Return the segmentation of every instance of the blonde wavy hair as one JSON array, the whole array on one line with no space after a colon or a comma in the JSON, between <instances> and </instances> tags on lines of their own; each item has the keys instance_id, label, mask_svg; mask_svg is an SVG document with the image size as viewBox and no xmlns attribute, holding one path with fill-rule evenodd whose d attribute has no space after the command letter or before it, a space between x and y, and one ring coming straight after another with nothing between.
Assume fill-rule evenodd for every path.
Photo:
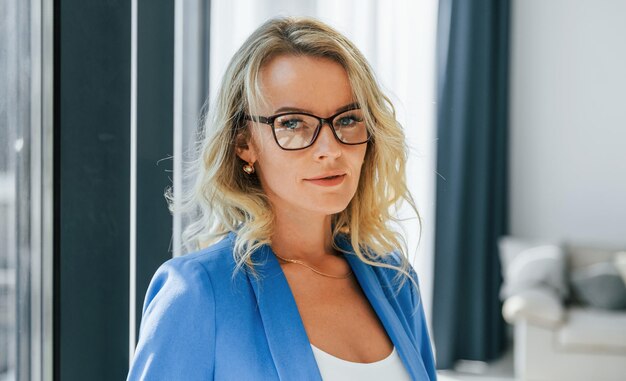
<instances>
[{"instance_id":1,"label":"blonde wavy hair","mask_svg":"<svg viewBox=\"0 0 626 381\"><path fill-rule=\"evenodd\" d=\"M338 234L345 234L349 239L357 256L368 265L389 268L399 272L395 275L411 279L418 290L418 284L409 273L413 271L406 257L406 244L402 236L390 229L390 223L400 222L395 215L401 202L406 201L415 212L419 221L421 238L421 218L406 184L405 168L408 152L402 127L396 119L395 110L389 98L383 94L366 59L353 43L337 31L316 19L307 17L281 17L268 20L253 32L233 56L223 77L217 97L203 121L194 150L195 158L186 166L185 177L192 184L183 190L178 206L174 200L171 186L165 192L171 211L183 213L190 222L183 231L182 240L188 251L196 251L218 241L230 232L236 232L234 256L236 264L235 273L244 267L257 277L251 256L256 249L271 242L274 219L270 203L257 177L246 175L242 170L243 162L236 154L236 147L241 136L250 137L249 125L242 119L245 114L256 115L263 98L259 85L259 72L264 63L274 56L282 54L303 55L328 58L342 65L348 75L354 98L364 111L365 120L372 137L368 144L357 190L346 209L332 216L333 242ZM387 258L397 252L398 265L389 264Z\"/></svg>"}]
</instances>

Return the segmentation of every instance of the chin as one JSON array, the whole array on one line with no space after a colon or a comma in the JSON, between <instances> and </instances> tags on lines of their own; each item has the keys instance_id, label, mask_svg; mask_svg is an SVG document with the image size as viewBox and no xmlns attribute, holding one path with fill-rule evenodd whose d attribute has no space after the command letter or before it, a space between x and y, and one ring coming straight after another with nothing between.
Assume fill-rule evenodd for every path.
<instances>
[{"instance_id":1,"label":"chin","mask_svg":"<svg viewBox=\"0 0 626 381\"><path fill-rule=\"evenodd\" d=\"M336 214L341 212L345 210L349 205L354 195L352 192L350 195L344 194L339 197L329 198L318 198L310 199L306 204L310 209L312 205L313 208L327 215Z\"/></svg>"},{"instance_id":2,"label":"chin","mask_svg":"<svg viewBox=\"0 0 626 381\"><path fill-rule=\"evenodd\" d=\"M306 204L307 209L314 211L321 214L327 215L331 215L339 213L345 210L350 202L346 202L338 204L330 205L332 204L313 203L313 202L307 205ZM313 209L311 208L312 204L314 207Z\"/></svg>"}]
</instances>

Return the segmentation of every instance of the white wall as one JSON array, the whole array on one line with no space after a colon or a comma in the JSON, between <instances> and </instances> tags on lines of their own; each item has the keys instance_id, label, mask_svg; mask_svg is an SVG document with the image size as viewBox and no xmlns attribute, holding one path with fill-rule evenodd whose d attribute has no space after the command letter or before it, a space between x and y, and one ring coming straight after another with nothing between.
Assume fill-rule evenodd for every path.
<instances>
[{"instance_id":1,"label":"white wall","mask_svg":"<svg viewBox=\"0 0 626 381\"><path fill-rule=\"evenodd\" d=\"M511 167L510 193L511 211L511 233L522 237L556 239L608 247L626 247L626 0L512 0L510 121Z\"/></svg>"}]
</instances>

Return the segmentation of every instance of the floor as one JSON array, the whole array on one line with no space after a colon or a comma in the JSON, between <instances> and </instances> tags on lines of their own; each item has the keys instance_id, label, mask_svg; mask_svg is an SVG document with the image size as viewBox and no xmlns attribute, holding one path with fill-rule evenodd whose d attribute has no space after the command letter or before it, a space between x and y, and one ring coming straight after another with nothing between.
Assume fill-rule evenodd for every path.
<instances>
[{"instance_id":1,"label":"floor","mask_svg":"<svg viewBox=\"0 0 626 381\"><path fill-rule=\"evenodd\" d=\"M476 361L460 361L454 371L446 370L441 370L437 372L438 376L438 381L515 381L513 366L513 352L511 346L504 355L499 359L491 363L487 363Z\"/></svg>"}]
</instances>

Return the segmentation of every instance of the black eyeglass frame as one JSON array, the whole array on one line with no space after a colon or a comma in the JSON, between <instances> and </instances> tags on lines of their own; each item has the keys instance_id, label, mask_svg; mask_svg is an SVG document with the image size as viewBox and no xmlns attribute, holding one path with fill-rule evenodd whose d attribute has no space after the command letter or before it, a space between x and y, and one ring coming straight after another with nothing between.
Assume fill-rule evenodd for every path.
<instances>
[{"instance_id":1,"label":"black eyeglass frame","mask_svg":"<svg viewBox=\"0 0 626 381\"><path fill-rule=\"evenodd\" d=\"M265 124L271 126L273 136L277 144L281 149L291 151L300 150L308 148L314 144L318 137L322 127L326 124L328 124L336 140L345 145L357 145L364 144L371 140L371 135L366 126L367 140L356 143L347 143L341 140L337 135L333 125L334 119L347 112L362 109L358 106L342 110L341 110L341 111L327 118L323 118L316 115L304 112L294 111L281 113L266 117L258 116L244 115L244 119ZM290 115L294 115L292 114L309 116L317 119L319 123L309 144L300 148L284 148L279 142L275 132L274 121L281 116Z\"/></svg>"}]
</instances>

